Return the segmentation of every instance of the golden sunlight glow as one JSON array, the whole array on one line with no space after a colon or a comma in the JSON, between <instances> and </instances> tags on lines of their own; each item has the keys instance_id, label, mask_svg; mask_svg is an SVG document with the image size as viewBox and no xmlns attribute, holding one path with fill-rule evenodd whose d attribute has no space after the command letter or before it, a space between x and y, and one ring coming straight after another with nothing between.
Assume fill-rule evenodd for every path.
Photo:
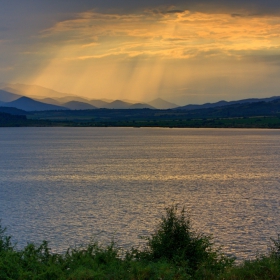
<instances>
[{"instance_id":1,"label":"golden sunlight glow","mask_svg":"<svg viewBox=\"0 0 280 280\"><path fill-rule=\"evenodd\" d=\"M174 101L178 100L191 101L193 96L200 94L202 100L207 93L215 92L216 97L225 92L229 85L236 91L240 90L235 81L246 90L256 79L260 82L265 78L274 73L274 65L267 66L271 55L279 55L280 47L280 18L275 16L255 16L220 14L192 13L188 11L173 13L163 13L159 11L146 11L141 14L122 15L118 14L104 14L92 11L78 15L75 19L59 22L50 29L42 31L34 56L42 54L46 56L45 63L38 73L34 73L29 78L29 83L42 85L74 93L94 99L99 98L147 100L160 96L174 96Z\"/></svg>"}]
</instances>

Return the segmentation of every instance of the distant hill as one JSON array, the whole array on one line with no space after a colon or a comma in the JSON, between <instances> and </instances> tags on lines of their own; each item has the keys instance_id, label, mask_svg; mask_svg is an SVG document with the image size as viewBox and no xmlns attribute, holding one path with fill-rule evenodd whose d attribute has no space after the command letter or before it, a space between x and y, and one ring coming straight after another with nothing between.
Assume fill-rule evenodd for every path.
<instances>
[{"instance_id":1,"label":"distant hill","mask_svg":"<svg viewBox=\"0 0 280 280\"><path fill-rule=\"evenodd\" d=\"M224 101L224 100L213 103L206 103L201 105L191 104L184 106L182 106L175 109L189 110L204 109L219 107L238 104L252 103L264 101L265 102L269 102L275 100L280 99L280 96L273 96L275 97L265 98L255 98L245 99L234 101Z\"/></svg>"},{"instance_id":2,"label":"distant hill","mask_svg":"<svg viewBox=\"0 0 280 280\"><path fill-rule=\"evenodd\" d=\"M67 108L60 106L39 102L27 97L20 97L20 98L11 102L7 102L1 105L4 107L14 107L22 110L29 111L36 111L55 110L66 110Z\"/></svg>"},{"instance_id":3,"label":"distant hill","mask_svg":"<svg viewBox=\"0 0 280 280\"><path fill-rule=\"evenodd\" d=\"M89 100L85 98L77 96L73 96L69 95L71 96L66 96L58 98L56 98L57 101L63 104L64 103L70 102L73 101L77 101L87 103L89 103Z\"/></svg>"},{"instance_id":4,"label":"distant hill","mask_svg":"<svg viewBox=\"0 0 280 280\"><path fill-rule=\"evenodd\" d=\"M178 107L178 105L173 103L171 103L160 98L158 98L150 102L148 102L149 105L155 108L160 109L172 109Z\"/></svg>"},{"instance_id":5,"label":"distant hill","mask_svg":"<svg viewBox=\"0 0 280 280\"><path fill-rule=\"evenodd\" d=\"M63 104L55 99L51 98L45 98L41 99L34 99L34 100L45 103L59 106L63 106L61 105Z\"/></svg>"},{"instance_id":6,"label":"distant hill","mask_svg":"<svg viewBox=\"0 0 280 280\"><path fill-rule=\"evenodd\" d=\"M127 109L132 105L134 104L128 103L120 100L116 100L114 101L110 103L109 102L106 108L111 109Z\"/></svg>"},{"instance_id":7,"label":"distant hill","mask_svg":"<svg viewBox=\"0 0 280 280\"><path fill-rule=\"evenodd\" d=\"M214 118L227 118L261 116L278 116L280 113L280 98L276 99L269 101L247 102L228 105L210 108L205 108L190 110L181 110L185 116L190 119L203 118L201 119ZM180 110L176 110L177 112Z\"/></svg>"},{"instance_id":8,"label":"distant hill","mask_svg":"<svg viewBox=\"0 0 280 280\"><path fill-rule=\"evenodd\" d=\"M98 108L107 108L109 103L111 102L107 102L103 100L97 100L93 99L95 100L90 100L88 103Z\"/></svg>"},{"instance_id":9,"label":"distant hill","mask_svg":"<svg viewBox=\"0 0 280 280\"><path fill-rule=\"evenodd\" d=\"M0 101L3 102L10 102L15 100L21 97L22 96L14 93L12 93L4 90L0 90Z\"/></svg>"},{"instance_id":10,"label":"distant hill","mask_svg":"<svg viewBox=\"0 0 280 280\"><path fill-rule=\"evenodd\" d=\"M128 107L130 108L127 109L147 109L145 108L150 109L156 109L150 105L143 103L137 103L135 104L134 104Z\"/></svg>"},{"instance_id":11,"label":"distant hill","mask_svg":"<svg viewBox=\"0 0 280 280\"><path fill-rule=\"evenodd\" d=\"M99 100L103 101L107 103L110 103L114 101L113 99L111 99L103 98ZM129 103L129 102L128 101L128 103Z\"/></svg>"},{"instance_id":12,"label":"distant hill","mask_svg":"<svg viewBox=\"0 0 280 280\"><path fill-rule=\"evenodd\" d=\"M134 104L138 103L142 103L138 100L124 99L120 99L124 102ZM111 102L114 101L113 99Z\"/></svg>"},{"instance_id":13,"label":"distant hill","mask_svg":"<svg viewBox=\"0 0 280 280\"><path fill-rule=\"evenodd\" d=\"M98 108L90 104L82 102L76 101L71 101L69 102L63 104L61 104L65 107L71 110L85 110L92 109L96 109Z\"/></svg>"},{"instance_id":14,"label":"distant hill","mask_svg":"<svg viewBox=\"0 0 280 280\"><path fill-rule=\"evenodd\" d=\"M0 107L0 112L5 113L7 113L13 115L26 115L29 113L23 110L18 109L13 107Z\"/></svg>"}]
</instances>

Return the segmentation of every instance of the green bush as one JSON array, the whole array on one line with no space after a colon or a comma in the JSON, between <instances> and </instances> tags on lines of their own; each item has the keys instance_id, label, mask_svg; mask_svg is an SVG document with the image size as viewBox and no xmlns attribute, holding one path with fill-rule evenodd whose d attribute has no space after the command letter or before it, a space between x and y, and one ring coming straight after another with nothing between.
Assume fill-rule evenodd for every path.
<instances>
[{"instance_id":1,"label":"green bush","mask_svg":"<svg viewBox=\"0 0 280 280\"><path fill-rule=\"evenodd\" d=\"M278 235L277 239L275 239L271 238L272 245L270 247L270 256L276 258L280 259L280 235Z\"/></svg>"},{"instance_id":2,"label":"green bush","mask_svg":"<svg viewBox=\"0 0 280 280\"><path fill-rule=\"evenodd\" d=\"M280 260L273 257L262 255L264 256L258 256L253 260L246 260L237 266L234 266L226 271L215 279L224 280L272 280L272 279L276 280L280 280Z\"/></svg>"},{"instance_id":3,"label":"green bush","mask_svg":"<svg viewBox=\"0 0 280 280\"><path fill-rule=\"evenodd\" d=\"M1 224L0 225L0 253L4 251L10 250L14 249L13 248L11 241L11 236L8 236L4 233L6 232L6 228L2 228ZM0 221L1 222L1 219Z\"/></svg>"},{"instance_id":4,"label":"green bush","mask_svg":"<svg viewBox=\"0 0 280 280\"><path fill-rule=\"evenodd\" d=\"M219 248L214 248L211 236L200 234L193 230L192 229L189 214L187 216L184 208L179 212L177 206L166 208L166 216L163 216L155 231L150 237L146 237L147 245L143 251L136 254L139 259L144 259L155 262L161 260L165 260L173 263L177 266L183 267L189 274L202 273L206 268L218 272L232 265L234 259L227 257L221 253Z\"/></svg>"}]
</instances>

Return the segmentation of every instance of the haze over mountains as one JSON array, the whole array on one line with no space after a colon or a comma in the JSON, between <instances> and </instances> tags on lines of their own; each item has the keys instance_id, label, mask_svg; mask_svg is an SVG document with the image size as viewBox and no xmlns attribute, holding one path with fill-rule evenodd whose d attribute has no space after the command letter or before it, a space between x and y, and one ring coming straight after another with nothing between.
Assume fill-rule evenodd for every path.
<instances>
[{"instance_id":1,"label":"haze over mountains","mask_svg":"<svg viewBox=\"0 0 280 280\"><path fill-rule=\"evenodd\" d=\"M23 96L16 94L15 94L4 90L0 90L0 102L11 102Z\"/></svg>"},{"instance_id":2,"label":"haze over mountains","mask_svg":"<svg viewBox=\"0 0 280 280\"><path fill-rule=\"evenodd\" d=\"M65 93L58 92L53 90L38 86L33 85L15 84L6 84L1 86L0 95L0 106L7 107L13 107L24 110L29 111L56 110L83 110L103 108L110 109L141 109L145 108L152 109L170 109L178 107L178 104L171 103L159 98L147 103L142 103L138 101L124 100L103 100L89 99Z\"/></svg>"},{"instance_id":3,"label":"haze over mountains","mask_svg":"<svg viewBox=\"0 0 280 280\"><path fill-rule=\"evenodd\" d=\"M45 98L43 97L50 98L60 98L73 95L68 93L63 93L47 88L35 85L17 84L19 83L15 84L3 84L1 85L1 89L16 94L33 98Z\"/></svg>"},{"instance_id":4,"label":"haze over mountains","mask_svg":"<svg viewBox=\"0 0 280 280\"><path fill-rule=\"evenodd\" d=\"M0 89L0 107L11 107L26 111L36 111L59 110L89 110L102 108L109 109L169 109L186 110L207 109L232 105L237 104L253 103L262 101L269 102L280 98L280 96L276 96L268 98L253 98L234 101L221 101L214 103L206 103L201 105L191 104L183 106L179 106L159 98L146 103L128 100L110 100L102 99L104 100L89 99L74 95L58 92L54 90L34 85L12 84L1 84Z\"/></svg>"}]
</instances>

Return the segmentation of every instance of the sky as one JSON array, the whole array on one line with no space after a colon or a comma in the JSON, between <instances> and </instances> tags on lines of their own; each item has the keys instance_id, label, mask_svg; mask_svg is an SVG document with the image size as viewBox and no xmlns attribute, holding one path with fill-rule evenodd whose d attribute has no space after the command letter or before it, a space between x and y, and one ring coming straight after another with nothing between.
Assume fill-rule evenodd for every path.
<instances>
[{"instance_id":1,"label":"sky","mask_svg":"<svg viewBox=\"0 0 280 280\"><path fill-rule=\"evenodd\" d=\"M235 100L254 97L259 98L280 95L280 1L268 0L234 0L210 0L206 1L196 0L145 0L139 1L117 0L36 0L0 0L0 83L14 83L33 84L93 99L123 99L147 102L159 97L179 105L198 104L223 100Z\"/></svg>"}]
</instances>

